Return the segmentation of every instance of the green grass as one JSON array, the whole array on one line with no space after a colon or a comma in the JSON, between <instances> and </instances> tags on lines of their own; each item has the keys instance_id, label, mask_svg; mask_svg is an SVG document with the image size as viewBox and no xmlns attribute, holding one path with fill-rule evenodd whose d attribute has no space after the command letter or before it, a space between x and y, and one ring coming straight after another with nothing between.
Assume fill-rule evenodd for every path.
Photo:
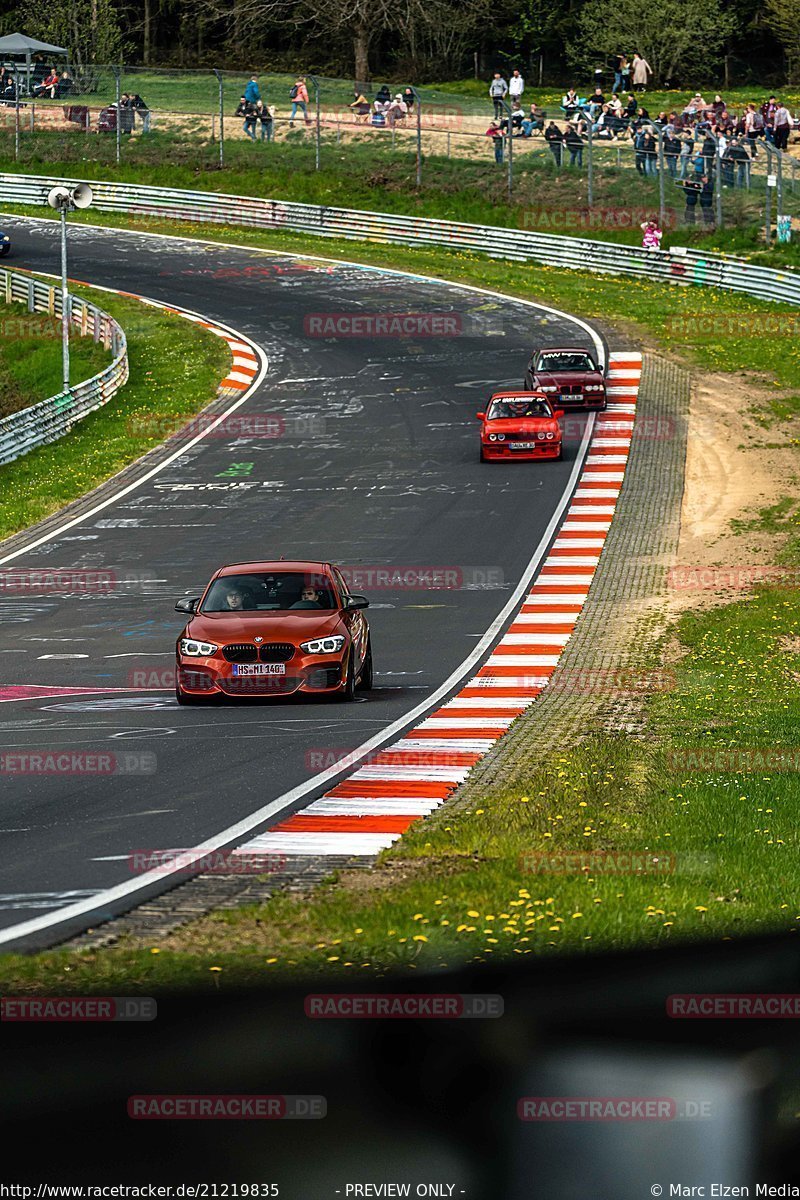
<instances>
[{"instance_id":1,"label":"green grass","mask_svg":"<svg viewBox=\"0 0 800 1200\"><path fill-rule=\"evenodd\" d=\"M234 194L518 228L641 245L640 220L659 209L658 183L635 174L631 146L596 146L593 188L593 215L589 214L587 171L566 166L558 169L542 138L515 142L513 195L508 201L506 168L495 165L489 140L480 136L470 138L478 157L447 157L440 136L432 152L424 133L422 188L417 191L414 138L400 136L394 149L387 137L366 135L338 146L332 134L323 136L320 171L315 170L314 136L299 128L275 143L250 143L236 124L228 133L225 169L219 169L219 149L202 131L179 137L164 131L123 141L121 165L115 163L115 138L42 132L22 138L19 160L14 162L12 134L0 130L0 171L78 177ZM685 193L667 178L665 186L666 227L663 245L705 246L791 265L800 265L800 240L766 249L763 244L763 187L723 190L724 229L710 236L701 228L684 227ZM787 171L784 209L800 214L800 186L792 193Z\"/></svg>"},{"instance_id":2,"label":"green grass","mask_svg":"<svg viewBox=\"0 0 800 1200\"><path fill-rule=\"evenodd\" d=\"M684 649L675 690L651 697L647 741L604 736L512 773L458 810L442 809L396 843L374 878L360 874L346 887L327 885L300 899L285 895L252 909L218 913L149 948L126 944L95 952L8 956L0 969L4 990L101 991L116 986L137 990L190 986L216 989L290 973L410 971L526 954L576 953L797 928L798 787L793 771L704 770L674 755L696 748L792 747L797 743L800 617L790 592L761 588L749 599L683 618L676 632ZM330 240L114 218L114 223L247 244L320 253L454 279L547 302L587 317L621 322L628 333L701 367L747 374L762 386L763 419L786 444L797 444L793 410L780 420L772 403L800 389L800 359L791 339L762 337L759 316L780 309L738 296L516 264L510 280L508 264L454 252L364 246ZM531 855L587 851L648 853L669 868L634 876L601 871L548 874L531 868ZM711 312L747 318L723 344L701 340L691 346L666 318ZM788 500L758 515L758 527L774 535L776 561L792 537L793 510Z\"/></svg>"},{"instance_id":3,"label":"green grass","mask_svg":"<svg viewBox=\"0 0 800 1200\"><path fill-rule=\"evenodd\" d=\"M183 319L132 301L85 289L75 289L111 313L127 332L131 380L106 406L84 419L65 437L0 468L0 489L4 498L0 513L0 539L31 525L89 491L163 440L161 417L189 417L213 399L231 359L225 342ZM42 356L60 352L60 344L41 341L26 361L36 362ZM0 352L0 370L10 347Z\"/></svg>"},{"instance_id":4,"label":"green grass","mask_svg":"<svg viewBox=\"0 0 800 1200\"><path fill-rule=\"evenodd\" d=\"M62 389L62 350L60 321L45 314L29 314L25 306L20 304L0 305L0 419L59 393ZM70 339L71 381L76 382L88 379L103 370L110 361L110 355L101 344L96 346L93 339L75 336Z\"/></svg>"}]
</instances>

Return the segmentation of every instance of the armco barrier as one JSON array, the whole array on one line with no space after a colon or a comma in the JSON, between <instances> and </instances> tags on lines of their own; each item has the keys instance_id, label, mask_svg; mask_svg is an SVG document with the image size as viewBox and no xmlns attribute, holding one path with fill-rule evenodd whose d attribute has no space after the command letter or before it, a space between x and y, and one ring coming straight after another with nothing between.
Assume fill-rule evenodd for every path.
<instances>
[{"instance_id":1,"label":"armco barrier","mask_svg":"<svg viewBox=\"0 0 800 1200\"><path fill-rule=\"evenodd\" d=\"M485 226L197 191L186 191L122 183L92 182L95 208L101 211L239 226L282 229L322 236L406 245L447 247L520 261L533 260L557 267L630 275L680 284L707 286L742 292L761 299L800 304L800 274L752 265L743 260L679 247L661 251L646 251L636 247L510 228ZM76 183L62 178L0 174L0 204L45 204L47 193L56 183Z\"/></svg>"},{"instance_id":2,"label":"armco barrier","mask_svg":"<svg viewBox=\"0 0 800 1200\"><path fill-rule=\"evenodd\" d=\"M128 379L127 347L124 331L110 315L80 298L72 295L70 307L71 323L82 336L91 336L113 352L113 360L102 372L62 393L0 419L0 465L8 463L36 448L59 438L69 431L74 423L108 402ZM28 312L48 313L57 318L61 317L61 289L29 276L0 268L0 300L6 303L16 302L26 304Z\"/></svg>"}]
</instances>

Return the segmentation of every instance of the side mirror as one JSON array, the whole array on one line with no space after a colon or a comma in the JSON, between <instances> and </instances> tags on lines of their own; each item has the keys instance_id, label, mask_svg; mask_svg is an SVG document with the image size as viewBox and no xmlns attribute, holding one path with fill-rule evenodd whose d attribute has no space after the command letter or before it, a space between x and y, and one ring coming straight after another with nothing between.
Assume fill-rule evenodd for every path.
<instances>
[{"instance_id":1,"label":"side mirror","mask_svg":"<svg viewBox=\"0 0 800 1200\"><path fill-rule=\"evenodd\" d=\"M477 413L476 414L476 418L482 420L484 419L486 415L485 411L481 411Z\"/></svg>"},{"instance_id":2,"label":"side mirror","mask_svg":"<svg viewBox=\"0 0 800 1200\"><path fill-rule=\"evenodd\" d=\"M194 598L183 598L177 601L175 607L175 611L181 613L189 615L195 614L197 610L201 597Z\"/></svg>"},{"instance_id":3,"label":"side mirror","mask_svg":"<svg viewBox=\"0 0 800 1200\"><path fill-rule=\"evenodd\" d=\"M344 608L347 610L361 610L369 607L369 601L366 597L358 595L351 595L346 599Z\"/></svg>"},{"instance_id":4,"label":"side mirror","mask_svg":"<svg viewBox=\"0 0 800 1200\"><path fill-rule=\"evenodd\" d=\"M564 417L565 413L563 409L554 409L553 416L558 419Z\"/></svg>"}]
</instances>

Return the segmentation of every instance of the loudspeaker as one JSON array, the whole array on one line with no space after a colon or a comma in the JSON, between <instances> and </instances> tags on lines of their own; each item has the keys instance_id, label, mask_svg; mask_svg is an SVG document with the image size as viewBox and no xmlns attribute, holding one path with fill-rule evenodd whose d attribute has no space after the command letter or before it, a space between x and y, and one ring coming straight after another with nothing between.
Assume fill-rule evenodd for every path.
<instances>
[{"instance_id":1,"label":"loudspeaker","mask_svg":"<svg viewBox=\"0 0 800 1200\"><path fill-rule=\"evenodd\" d=\"M68 206L70 199L70 193L68 188L62 185L57 185L50 190L47 197L49 205L53 208L59 210L63 207Z\"/></svg>"},{"instance_id":2,"label":"loudspeaker","mask_svg":"<svg viewBox=\"0 0 800 1200\"><path fill-rule=\"evenodd\" d=\"M79 209L87 208L91 205L93 198L93 193L91 188L88 184L80 183L75 188L72 194L72 202L75 207Z\"/></svg>"}]
</instances>

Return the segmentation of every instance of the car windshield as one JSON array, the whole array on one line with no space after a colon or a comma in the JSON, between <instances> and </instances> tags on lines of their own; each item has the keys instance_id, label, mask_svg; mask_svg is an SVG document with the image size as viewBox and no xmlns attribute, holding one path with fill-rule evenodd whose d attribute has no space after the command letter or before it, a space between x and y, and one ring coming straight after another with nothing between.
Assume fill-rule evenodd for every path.
<instances>
[{"instance_id":1,"label":"car windshield","mask_svg":"<svg viewBox=\"0 0 800 1200\"><path fill-rule=\"evenodd\" d=\"M596 368L589 355L581 352L544 352L537 357L536 371L560 372L575 371L581 372L586 371L594 371Z\"/></svg>"},{"instance_id":2,"label":"car windshield","mask_svg":"<svg viewBox=\"0 0 800 1200\"><path fill-rule=\"evenodd\" d=\"M488 419L515 418L525 417L534 418L550 418L552 414L549 404L544 399L507 397L493 400L489 408Z\"/></svg>"},{"instance_id":3,"label":"car windshield","mask_svg":"<svg viewBox=\"0 0 800 1200\"><path fill-rule=\"evenodd\" d=\"M203 613L302 610L330 610L336 608L335 596L329 579L326 575L303 572L276 572L270 571L226 575L214 581L201 608Z\"/></svg>"}]
</instances>

